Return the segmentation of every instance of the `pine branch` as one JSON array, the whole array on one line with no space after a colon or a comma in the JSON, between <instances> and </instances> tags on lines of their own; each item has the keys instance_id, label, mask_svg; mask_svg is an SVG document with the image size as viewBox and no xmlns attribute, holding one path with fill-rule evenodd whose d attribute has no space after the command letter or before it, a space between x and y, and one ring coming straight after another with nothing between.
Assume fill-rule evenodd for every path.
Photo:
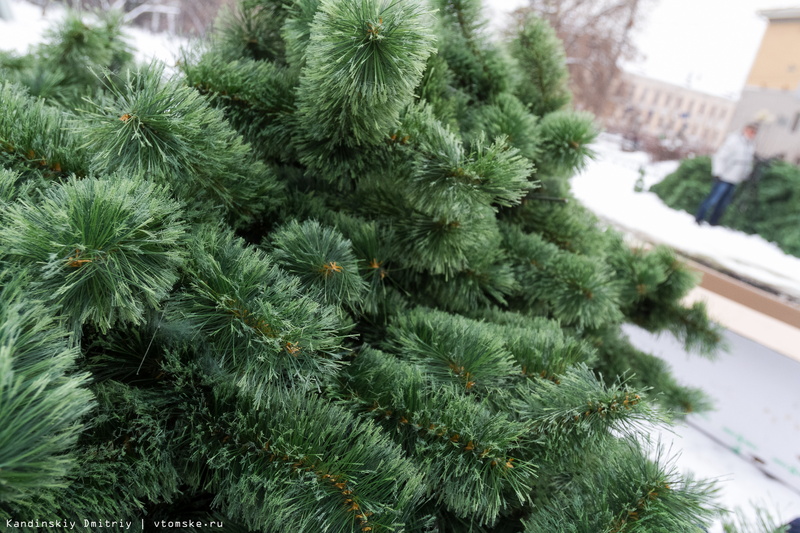
<instances>
[{"instance_id":1,"label":"pine branch","mask_svg":"<svg viewBox=\"0 0 800 533\"><path fill-rule=\"evenodd\" d=\"M102 84L94 72L105 70L116 76L133 67L133 51L122 30L123 17L121 12L108 11L99 14L99 20L91 22L84 19L79 12L69 12L62 22L45 33L45 42L37 48L37 55L43 69L60 73L60 78L50 99L71 107L78 105L82 96L86 96L100 89Z\"/></svg>"},{"instance_id":2,"label":"pine branch","mask_svg":"<svg viewBox=\"0 0 800 533\"><path fill-rule=\"evenodd\" d=\"M46 179L61 179L72 173L83 177L88 171L88 154L79 148L79 140L68 126L70 115L46 106L44 102L30 97L21 88L5 83L0 88L0 153L10 166L25 176L40 176Z\"/></svg>"},{"instance_id":3,"label":"pine branch","mask_svg":"<svg viewBox=\"0 0 800 533\"><path fill-rule=\"evenodd\" d=\"M199 216L207 216L222 207L224 215L236 223L249 222L272 202L280 187L268 169L255 160L249 147L224 119L222 111L215 109L197 92L174 79L164 81L163 66L152 64L128 76L124 84L109 83L107 87L114 99L103 103L90 103L93 108L82 115L88 121L79 128L86 140L84 147L91 146L94 152L92 168L101 173L122 172L132 175L144 175L153 180L168 183L181 199L199 211Z\"/></svg>"},{"instance_id":4,"label":"pine branch","mask_svg":"<svg viewBox=\"0 0 800 533\"><path fill-rule=\"evenodd\" d=\"M185 321L211 348L208 356L223 375L228 373L238 385L258 402L272 393L267 384L289 378L297 384L316 387L323 377L336 371L345 348L342 344L347 331L336 308L319 303L302 290L300 280L283 272L261 251L247 246L228 232L213 227L198 228L191 245L190 286L176 301L170 312L174 319Z\"/></svg>"},{"instance_id":5,"label":"pine branch","mask_svg":"<svg viewBox=\"0 0 800 533\"><path fill-rule=\"evenodd\" d=\"M501 389L507 385L515 371L514 359L505 346L502 338L495 335L496 329L488 327L482 323L442 312L418 308L399 317L388 329L388 339L391 350L416 363L424 366L432 378L455 385L466 391L472 391L484 395L495 389Z\"/></svg>"},{"instance_id":6,"label":"pine branch","mask_svg":"<svg viewBox=\"0 0 800 533\"><path fill-rule=\"evenodd\" d=\"M367 290L359 305L364 314L377 315L383 303L387 300L390 287L396 286L393 276L391 259L393 255L393 248L390 244L395 240L393 231L374 222L336 212L332 214L328 222L349 239L358 262L358 270L362 278L367 283ZM325 211L330 215L331 211Z\"/></svg>"},{"instance_id":7,"label":"pine branch","mask_svg":"<svg viewBox=\"0 0 800 533\"><path fill-rule=\"evenodd\" d=\"M106 331L118 322L141 323L145 309L157 308L177 279L177 269L183 262L182 242L185 230L179 206L167 197L166 190L153 184L115 176L106 180L88 178L79 181L73 178L64 184L47 189L38 204L13 203L4 218L9 224L0 229L0 241L9 260L31 268L34 273L33 282L38 294L55 305L76 331L86 322Z\"/></svg>"},{"instance_id":8,"label":"pine branch","mask_svg":"<svg viewBox=\"0 0 800 533\"><path fill-rule=\"evenodd\" d=\"M623 283L623 311L633 323L652 332L668 331L683 341L686 348L711 357L722 342L719 326L709 320L703 302L698 302L687 308L681 302L688 292L698 281L697 275L685 264L678 260L673 251L665 247L658 247L650 251L632 250L621 245L610 258Z\"/></svg>"},{"instance_id":9,"label":"pine branch","mask_svg":"<svg viewBox=\"0 0 800 533\"><path fill-rule=\"evenodd\" d=\"M594 154L589 146L597 136L598 129L591 114L572 111L557 111L544 116L539 123L539 135L542 141L539 147L541 156L534 160L539 173L544 176L560 177L583 169Z\"/></svg>"},{"instance_id":10,"label":"pine branch","mask_svg":"<svg viewBox=\"0 0 800 533\"><path fill-rule=\"evenodd\" d=\"M599 440L611 438L613 429L615 435L634 434L641 429L643 422L657 420L658 416L649 403L643 390L634 390L621 380L606 386L587 366L578 364L572 367L555 381L538 379L527 384L529 388L522 397L516 409L522 420L530 421L533 435L545 449L533 453L554 454L571 453L591 447Z\"/></svg>"},{"instance_id":11,"label":"pine branch","mask_svg":"<svg viewBox=\"0 0 800 533\"><path fill-rule=\"evenodd\" d=\"M493 524L501 512L506 513L524 503L534 477L534 466L515 456L526 426L508 419L505 415L491 412L484 403L464 395L455 388L428 381L422 369L376 350L364 349L356 357L348 372L339 394L343 401L359 410L366 417L381 423L418 463L420 470L424 472L431 497L442 502L449 511L462 518L469 517L479 524Z\"/></svg>"},{"instance_id":12,"label":"pine branch","mask_svg":"<svg viewBox=\"0 0 800 533\"><path fill-rule=\"evenodd\" d=\"M306 397L293 391L276 392L263 405L263 409L255 410L245 397L237 401L229 399L219 392L209 402L207 410L201 410L193 417L200 437L193 445L197 454L206 458L210 476L207 487L217 493L216 504L222 507L227 515L241 520L251 528L270 531L313 531L324 529L334 532L379 531L400 529L421 498L424 485L415 468L376 426L355 419L347 412L316 397Z\"/></svg>"},{"instance_id":13,"label":"pine branch","mask_svg":"<svg viewBox=\"0 0 800 533\"><path fill-rule=\"evenodd\" d=\"M306 49L310 41L315 17L320 5L321 0L294 0L287 5L287 17L282 29L282 35L286 44L287 61L295 68L300 68L306 65Z\"/></svg>"},{"instance_id":14,"label":"pine branch","mask_svg":"<svg viewBox=\"0 0 800 533\"><path fill-rule=\"evenodd\" d=\"M231 60L249 59L261 62L274 62L279 65L285 62L286 49L282 35L282 27L288 14L287 6L282 2L267 0L240 0L231 5L223 7L215 25L216 48Z\"/></svg>"},{"instance_id":15,"label":"pine branch","mask_svg":"<svg viewBox=\"0 0 800 533\"><path fill-rule=\"evenodd\" d=\"M89 375L74 371L78 350L70 345L67 333L52 316L50 310L24 292L24 274L12 278L7 270L0 273L0 464L0 518L15 517L20 510L32 511L31 502L36 498L54 498L58 491L67 485L66 478L78 466L77 441L84 429L85 418L95 407L93 396L87 388Z\"/></svg>"},{"instance_id":16,"label":"pine branch","mask_svg":"<svg viewBox=\"0 0 800 533\"><path fill-rule=\"evenodd\" d=\"M274 247L273 254L277 262L288 272L299 277L306 289L320 292L323 302L330 305L341 305L357 310L366 290L366 285L359 275L358 265L352 250L352 244L334 229L321 226L315 221L307 221L302 224L293 221L275 232L272 239Z\"/></svg>"},{"instance_id":17,"label":"pine branch","mask_svg":"<svg viewBox=\"0 0 800 533\"><path fill-rule=\"evenodd\" d=\"M412 171L412 180L406 186L405 193L414 207L423 211L429 211L440 205L452 205L458 202L473 202L478 205L507 206L516 205L533 186L529 179L532 169L530 163L521 156L517 150L510 148L505 137L498 137L490 146L483 135L475 139L468 153L456 134L445 127L433 116L432 108L425 106L415 106L406 109L400 131L390 137L390 142L413 147L417 161Z\"/></svg>"},{"instance_id":18,"label":"pine branch","mask_svg":"<svg viewBox=\"0 0 800 533\"><path fill-rule=\"evenodd\" d=\"M265 157L273 160L292 161L297 157L292 147L292 130L295 108L296 73L267 62L243 59L231 60L221 53L213 51L202 55L197 61L187 57L182 61L181 66L186 76L186 83L208 97L212 104L224 111L226 119L255 149L263 152Z\"/></svg>"},{"instance_id":19,"label":"pine branch","mask_svg":"<svg viewBox=\"0 0 800 533\"><path fill-rule=\"evenodd\" d=\"M504 340L505 346L513 355L523 374L528 377L545 379L559 384L561 376L577 365L593 363L595 356L595 350L588 342L574 337L562 329L557 322L541 317L533 318L515 313L495 311L494 313L482 315L488 320L496 324L495 329L496 335Z\"/></svg>"},{"instance_id":20,"label":"pine branch","mask_svg":"<svg viewBox=\"0 0 800 533\"><path fill-rule=\"evenodd\" d=\"M489 22L483 17L481 0L463 0L445 1L437 0L433 4L440 12L439 29L441 36L438 45L438 52L450 67L456 81L453 85L465 93L472 102L483 102L491 100L494 96L510 89L513 83L512 66L503 52L491 44L486 37L485 28Z\"/></svg>"},{"instance_id":21,"label":"pine branch","mask_svg":"<svg viewBox=\"0 0 800 533\"><path fill-rule=\"evenodd\" d=\"M528 308L543 304L546 310L566 325L595 328L607 324L621 321L622 315L619 309L619 298L617 285L612 279L610 269L605 265L587 257L562 251L552 244L545 242L535 234L524 235L520 230L505 225L503 232L504 244L511 249L515 259L515 268L521 287L520 296Z\"/></svg>"},{"instance_id":22,"label":"pine branch","mask_svg":"<svg viewBox=\"0 0 800 533\"><path fill-rule=\"evenodd\" d=\"M535 161L540 157L542 139L537 128L538 120L517 97L510 93L504 93L499 94L486 105L477 108L471 118L473 132L471 137L478 137L482 134L491 139L503 136L507 137L509 145L514 147L526 158Z\"/></svg>"},{"instance_id":23,"label":"pine branch","mask_svg":"<svg viewBox=\"0 0 800 533\"><path fill-rule=\"evenodd\" d=\"M682 416L688 413L707 411L712 407L709 397L701 390L680 385L671 373L668 365L664 360L635 348L620 332L599 329L590 339L598 349L598 358L595 364L595 371L606 376L616 376L626 374L630 376L629 383L634 387L650 387L652 396L664 407L670 410L676 416Z\"/></svg>"},{"instance_id":24,"label":"pine branch","mask_svg":"<svg viewBox=\"0 0 800 533\"><path fill-rule=\"evenodd\" d=\"M479 256L475 254L470 257L467 269L450 276L439 275L427 276L425 282L416 283L425 296L415 299L419 305L430 305L434 303L437 308L468 315L477 314L495 305L507 306L509 297L519 290L518 284L505 254L500 250L486 250L484 254Z\"/></svg>"},{"instance_id":25,"label":"pine branch","mask_svg":"<svg viewBox=\"0 0 800 533\"><path fill-rule=\"evenodd\" d=\"M560 509L558 516L537 508L525 521L525 531L531 533L542 531L565 531L577 533L587 533L599 531L641 533L655 530L672 531L691 531L699 525L707 525L714 513L712 499L715 490L710 483L696 481L690 477L679 477L674 465L663 457L663 450L657 447L652 460L646 456L642 445L628 439L606 448L602 457L603 469L591 468L573 478L567 490L558 490L551 504Z\"/></svg>"},{"instance_id":26,"label":"pine branch","mask_svg":"<svg viewBox=\"0 0 800 533\"><path fill-rule=\"evenodd\" d=\"M514 31L509 47L512 55L517 62L521 71L528 75L522 77L515 89L515 93L523 103L527 105L535 116L543 117L554 111L564 108L572 99L566 85L568 76L563 48L554 31L545 21L532 15L527 15Z\"/></svg>"},{"instance_id":27,"label":"pine branch","mask_svg":"<svg viewBox=\"0 0 800 533\"><path fill-rule=\"evenodd\" d=\"M302 131L301 146L307 146L300 159L314 169L325 162L308 153L313 146L330 153L341 147L356 147L374 145L382 142L386 134L396 128L401 110L412 101L414 89L421 77L425 62L432 49L433 37L426 23L428 15L414 2L383 3L376 0L359 0L355 2L337 2L333 0L322 0L313 24L310 43L306 52L307 61L300 82L298 105Z\"/></svg>"}]
</instances>

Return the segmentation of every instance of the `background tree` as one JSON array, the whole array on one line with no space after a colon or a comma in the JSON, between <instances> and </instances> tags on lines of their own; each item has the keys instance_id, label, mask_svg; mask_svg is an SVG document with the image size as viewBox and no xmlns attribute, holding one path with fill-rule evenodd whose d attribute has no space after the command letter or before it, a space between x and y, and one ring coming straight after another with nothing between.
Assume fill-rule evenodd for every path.
<instances>
[{"instance_id":1,"label":"background tree","mask_svg":"<svg viewBox=\"0 0 800 533\"><path fill-rule=\"evenodd\" d=\"M620 331L624 322L674 334L688 345L711 351L719 337L700 306L686 309L679 303L695 279L668 249L631 250L619 234L603 226L570 196L568 177L585 163L597 130L591 116L567 108L557 41L532 17L523 19L506 44L487 39L479 1L393 2L374 0L296 0L290 3L242 0L203 49L182 58L182 73L168 78L159 64L107 72L78 103L30 95L23 82L3 85L0 101L0 261L4 308L12 328L0 331L3 399L37 425L26 441L0 432L3 483L23 480L22 490L0 492L0 519L23 520L31 515L68 517L105 516L128 520L222 520L227 531L601 532L690 531L712 517L711 485L680 476L648 442L640 427L704 406L698 391L682 388L655 358L635 350ZM19 427L11 412L0 410L0 427ZM64 416L42 416L58 405ZM29 440L42 441L30 457Z\"/></svg>"},{"instance_id":2,"label":"background tree","mask_svg":"<svg viewBox=\"0 0 800 533\"><path fill-rule=\"evenodd\" d=\"M183 35L201 36L207 32L222 6L229 6L234 4L234 0L204 0L200 2L189 0L29 0L30 2L41 6L44 13L53 4L62 4L72 10L79 11L117 11L123 14L124 19L128 23L147 28L153 32L166 31Z\"/></svg>"},{"instance_id":3,"label":"background tree","mask_svg":"<svg viewBox=\"0 0 800 533\"><path fill-rule=\"evenodd\" d=\"M751 234L757 234L776 244L785 252L800 257L800 229L793 221L800 196L800 168L784 161L758 161L751 178L737 188L729 210L722 217L720 224ZM694 214L711 187L711 160L708 156L683 160L677 169L651 188L669 207Z\"/></svg>"},{"instance_id":4,"label":"background tree","mask_svg":"<svg viewBox=\"0 0 800 533\"><path fill-rule=\"evenodd\" d=\"M613 96L612 92L621 72L621 62L635 58L637 53L633 38L636 30L652 1L647 0L530 0L527 6L517 10L513 16L524 19L531 12L549 23L563 43L569 75L569 86L574 96L574 103L577 108L589 111L601 118L609 111Z\"/></svg>"}]
</instances>

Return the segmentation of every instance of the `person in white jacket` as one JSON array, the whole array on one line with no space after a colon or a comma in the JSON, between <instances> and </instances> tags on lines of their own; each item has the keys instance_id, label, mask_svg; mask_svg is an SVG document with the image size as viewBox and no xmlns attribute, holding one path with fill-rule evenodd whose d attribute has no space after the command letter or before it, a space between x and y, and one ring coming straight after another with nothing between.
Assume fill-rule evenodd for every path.
<instances>
[{"instance_id":1,"label":"person in white jacket","mask_svg":"<svg viewBox=\"0 0 800 533\"><path fill-rule=\"evenodd\" d=\"M710 225L717 225L725 210L732 199L736 185L747 179L752 170L755 151L754 139L758 130L758 123L747 124L740 132L735 132L730 135L712 158L712 174L714 178L714 183L710 192L700 205L694 219L699 225L704 221L706 213L713 208L709 221Z\"/></svg>"}]
</instances>

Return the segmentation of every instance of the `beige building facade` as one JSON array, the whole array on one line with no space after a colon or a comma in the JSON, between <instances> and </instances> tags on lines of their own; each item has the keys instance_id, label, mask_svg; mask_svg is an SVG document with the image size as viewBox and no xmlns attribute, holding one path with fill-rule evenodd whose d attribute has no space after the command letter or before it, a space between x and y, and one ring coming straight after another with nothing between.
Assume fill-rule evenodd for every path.
<instances>
[{"instance_id":1,"label":"beige building facade","mask_svg":"<svg viewBox=\"0 0 800 533\"><path fill-rule=\"evenodd\" d=\"M679 145L697 153L707 153L716 149L724 140L736 106L735 101L624 71L614 91L613 104L605 120L606 129L639 140L650 138L675 146Z\"/></svg>"},{"instance_id":2,"label":"beige building facade","mask_svg":"<svg viewBox=\"0 0 800 533\"><path fill-rule=\"evenodd\" d=\"M768 24L730 125L730 130L735 130L752 121L758 121L762 124L756 141L758 154L766 157L779 156L792 163L800 164L800 7L760 11L759 14L767 19Z\"/></svg>"}]
</instances>

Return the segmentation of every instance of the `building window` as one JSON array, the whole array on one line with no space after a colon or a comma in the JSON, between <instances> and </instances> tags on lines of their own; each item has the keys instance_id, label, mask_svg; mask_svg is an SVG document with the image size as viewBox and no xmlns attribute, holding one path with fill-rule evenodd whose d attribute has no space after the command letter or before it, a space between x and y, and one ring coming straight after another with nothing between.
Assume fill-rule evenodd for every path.
<instances>
[{"instance_id":1,"label":"building window","mask_svg":"<svg viewBox=\"0 0 800 533\"><path fill-rule=\"evenodd\" d=\"M675 106L678 109L682 108L681 107L683 102L683 98L682 97L678 97Z\"/></svg>"},{"instance_id":2,"label":"building window","mask_svg":"<svg viewBox=\"0 0 800 533\"><path fill-rule=\"evenodd\" d=\"M798 128L799 125L800 127L800 112L796 112L794 118L791 129L791 132L796 132Z\"/></svg>"},{"instance_id":3,"label":"building window","mask_svg":"<svg viewBox=\"0 0 800 533\"><path fill-rule=\"evenodd\" d=\"M654 93L653 99L652 102L653 104L657 104L658 100L660 96L660 91L656 89Z\"/></svg>"},{"instance_id":4,"label":"building window","mask_svg":"<svg viewBox=\"0 0 800 533\"><path fill-rule=\"evenodd\" d=\"M705 102L701 103L697 114L702 116L705 111Z\"/></svg>"},{"instance_id":5,"label":"building window","mask_svg":"<svg viewBox=\"0 0 800 533\"><path fill-rule=\"evenodd\" d=\"M644 88L641 93L639 102L644 103L646 98L648 94L648 89L646 88Z\"/></svg>"}]
</instances>

